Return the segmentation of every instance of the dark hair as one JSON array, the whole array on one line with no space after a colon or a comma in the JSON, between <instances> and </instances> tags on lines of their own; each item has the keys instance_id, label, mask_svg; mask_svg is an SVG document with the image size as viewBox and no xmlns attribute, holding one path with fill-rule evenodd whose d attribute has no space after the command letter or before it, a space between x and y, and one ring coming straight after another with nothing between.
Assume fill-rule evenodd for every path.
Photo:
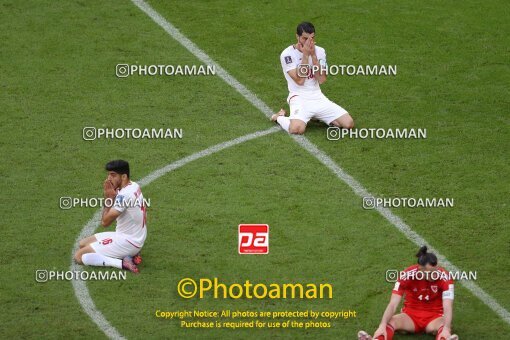
<instances>
[{"instance_id":1,"label":"dark hair","mask_svg":"<svg viewBox=\"0 0 510 340\"><path fill-rule=\"evenodd\" d=\"M127 175L129 179L130 173L129 164L127 161L121 160L114 160L109 162L105 165L105 169L108 171L113 171L119 174L127 174Z\"/></svg>"},{"instance_id":2,"label":"dark hair","mask_svg":"<svg viewBox=\"0 0 510 340\"><path fill-rule=\"evenodd\" d=\"M429 264L433 266L437 266L437 258L435 254L433 253L428 253L427 250L427 246L422 246L419 250L416 256L418 259L418 264L422 266Z\"/></svg>"},{"instance_id":3,"label":"dark hair","mask_svg":"<svg viewBox=\"0 0 510 340\"><path fill-rule=\"evenodd\" d=\"M302 22L297 26L297 30L296 31L298 35L299 36L300 36L305 32L310 34L315 32L315 29L312 23L308 22Z\"/></svg>"}]
</instances>

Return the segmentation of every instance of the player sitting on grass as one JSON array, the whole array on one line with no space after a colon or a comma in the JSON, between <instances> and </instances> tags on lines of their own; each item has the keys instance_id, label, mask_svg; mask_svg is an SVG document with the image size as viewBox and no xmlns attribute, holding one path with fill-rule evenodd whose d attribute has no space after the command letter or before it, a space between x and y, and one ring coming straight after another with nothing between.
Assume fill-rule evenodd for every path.
<instances>
[{"instance_id":1,"label":"player sitting on grass","mask_svg":"<svg viewBox=\"0 0 510 340\"><path fill-rule=\"evenodd\" d=\"M458 335L451 335L451 325L453 313L454 284L449 278L449 273L442 268L437 266L437 257L432 253L427 253L427 246L422 246L417 254L418 264L410 267L400 273L399 278L393 289L390 301L384 313L380 324L373 337L363 331L358 332L358 340L391 340L395 331L402 331L410 333L423 333L436 334L436 340L458 340ZM401 300L404 295L404 302L401 314L394 314Z\"/></svg>"},{"instance_id":2,"label":"player sitting on grass","mask_svg":"<svg viewBox=\"0 0 510 340\"><path fill-rule=\"evenodd\" d=\"M281 65L288 84L289 95L287 99L290 109L290 116L286 118L284 109L272 115L271 120L278 123L283 129L292 134L304 134L308 121L313 118L337 127L350 129L354 127L354 121L347 111L335 103L331 101L321 92L320 85L326 81L326 54L324 49L315 45L315 28L310 22L303 22L297 26L296 36L297 40L296 44L291 45L284 50L280 56Z\"/></svg>"},{"instance_id":3,"label":"player sitting on grass","mask_svg":"<svg viewBox=\"0 0 510 340\"><path fill-rule=\"evenodd\" d=\"M129 179L129 163L122 160L115 160L106 164L105 168L108 172L108 176L104 183L104 197L113 203L113 206L107 206L103 207L101 223L104 227L109 227L115 219L117 223L115 232L101 232L79 241L79 249L74 256L76 263L93 266L107 266L125 269L135 273L139 272L137 264L141 263L140 251L145 241L147 232L146 225L146 212L142 193L139 185Z\"/></svg>"}]
</instances>

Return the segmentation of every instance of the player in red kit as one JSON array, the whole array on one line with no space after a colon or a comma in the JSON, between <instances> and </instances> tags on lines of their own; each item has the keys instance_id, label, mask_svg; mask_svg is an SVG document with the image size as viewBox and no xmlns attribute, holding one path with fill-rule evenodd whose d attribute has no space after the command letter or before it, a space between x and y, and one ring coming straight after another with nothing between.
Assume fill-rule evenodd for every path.
<instances>
[{"instance_id":1,"label":"player in red kit","mask_svg":"<svg viewBox=\"0 0 510 340\"><path fill-rule=\"evenodd\" d=\"M426 333L436 335L436 340L457 340L458 336L450 333L453 313L454 285L449 273L437 265L437 258L435 254L427 252L427 246L422 246L417 254L418 264L409 267L399 275L399 280L395 283L390 301L384 313L380 324L373 337L364 331L358 333L358 340L392 340L394 332L399 331L410 333ZM403 296L404 298L403 307L400 314L394 314Z\"/></svg>"}]
</instances>

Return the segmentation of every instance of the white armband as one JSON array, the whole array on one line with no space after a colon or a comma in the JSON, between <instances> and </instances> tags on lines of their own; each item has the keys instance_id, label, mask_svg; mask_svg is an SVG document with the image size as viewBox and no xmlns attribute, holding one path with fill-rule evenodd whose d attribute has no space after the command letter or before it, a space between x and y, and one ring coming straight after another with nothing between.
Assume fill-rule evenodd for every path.
<instances>
[{"instance_id":1,"label":"white armband","mask_svg":"<svg viewBox=\"0 0 510 340\"><path fill-rule=\"evenodd\" d=\"M455 285L451 284L449 285L449 289L445 291L443 291L442 296L443 299L448 299L453 300L454 298L454 286Z\"/></svg>"}]
</instances>

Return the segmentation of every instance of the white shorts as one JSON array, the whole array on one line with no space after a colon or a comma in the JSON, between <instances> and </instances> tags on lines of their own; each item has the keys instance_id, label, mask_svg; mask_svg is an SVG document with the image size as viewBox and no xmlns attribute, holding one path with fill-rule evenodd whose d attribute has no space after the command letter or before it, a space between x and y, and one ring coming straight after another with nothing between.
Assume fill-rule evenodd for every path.
<instances>
[{"instance_id":1,"label":"white shorts","mask_svg":"<svg viewBox=\"0 0 510 340\"><path fill-rule=\"evenodd\" d=\"M333 102L323 95L315 99L304 98L299 95L295 95L289 99L290 113L290 119L298 119L302 121L306 124L310 119L315 118L329 125L335 120L348 112L340 106Z\"/></svg>"},{"instance_id":2,"label":"white shorts","mask_svg":"<svg viewBox=\"0 0 510 340\"><path fill-rule=\"evenodd\" d=\"M105 256L121 259L127 256L133 256L137 254L142 248L137 247L131 243L122 235L115 232L103 232L101 233L96 233L94 236L96 237L97 241L90 244L94 251Z\"/></svg>"}]
</instances>

